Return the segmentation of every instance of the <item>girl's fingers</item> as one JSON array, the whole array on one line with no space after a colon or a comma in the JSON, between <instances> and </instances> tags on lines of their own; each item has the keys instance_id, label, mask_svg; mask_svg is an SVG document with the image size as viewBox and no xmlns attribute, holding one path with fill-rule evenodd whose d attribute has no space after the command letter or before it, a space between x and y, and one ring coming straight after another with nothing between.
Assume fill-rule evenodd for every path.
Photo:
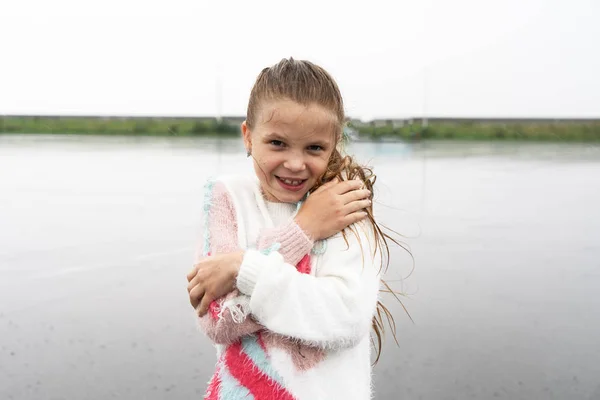
<instances>
[{"instance_id":1,"label":"girl's fingers","mask_svg":"<svg viewBox=\"0 0 600 400\"><path fill-rule=\"evenodd\" d=\"M199 284L200 284L203 279L205 279L205 276L202 276L204 275L197 272L196 273L196 274L192 280L188 283L188 293L195 287Z\"/></svg>"},{"instance_id":2,"label":"girl's fingers","mask_svg":"<svg viewBox=\"0 0 600 400\"><path fill-rule=\"evenodd\" d=\"M197 265L194 265L193 269L188 272L187 277L188 282L189 282L196 276L198 268L197 269Z\"/></svg>"},{"instance_id":3,"label":"girl's fingers","mask_svg":"<svg viewBox=\"0 0 600 400\"><path fill-rule=\"evenodd\" d=\"M364 185L363 181L357 180L347 180L339 183L333 188L334 192L339 195L342 195L346 193L354 190L361 189Z\"/></svg>"},{"instance_id":4,"label":"girl's fingers","mask_svg":"<svg viewBox=\"0 0 600 400\"><path fill-rule=\"evenodd\" d=\"M193 279L189 282L187 287L188 293L190 293L192 289L198 285L199 281L197 274Z\"/></svg>"},{"instance_id":5,"label":"girl's fingers","mask_svg":"<svg viewBox=\"0 0 600 400\"><path fill-rule=\"evenodd\" d=\"M349 226L353 224L361 221L365 219L368 215L366 212L362 211L357 211L355 212L347 215L345 219L347 226Z\"/></svg>"},{"instance_id":6,"label":"girl's fingers","mask_svg":"<svg viewBox=\"0 0 600 400\"><path fill-rule=\"evenodd\" d=\"M335 178L330 181L324 184L317 189L313 194L316 193L323 191L335 186L335 185L339 183L339 179L337 178Z\"/></svg>"},{"instance_id":7,"label":"girl's fingers","mask_svg":"<svg viewBox=\"0 0 600 400\"><path fill-rule=\"evenodd\" d=\"M359 201L354 201L344 206L344 212L346 212L346 214L351 214L360 211L362 211L371 206L371 201L369 200L357 200Z\"/></svg>"},{"instance_id":8,"label":"girl's fingers","mask_svg":"<svg viewBox=\"0 0 600 400\"><path fill-rule=\"evenodd\" d=\"M213 300L212 298L206 294L205 294L200 302L200 304L197 310L198 314L199 317L203 317L208 311L210 304Z\"/></svg>"},{"instance_id":9,"label":"girl's fingers","mask_svg":"<svg viewBox=\"0 0 600 400\"><path fill-rule=\"evenodd\" d=\"M371 194L371 191L367 189L360 189L356 190L350 191L342 195L342 200L344 204L348 204L355 201L360 200L366 199L370 198Z\"/></svg>"},{"instance_id":10,"label":"girl's fingers","mask_svg":"<svg viewBox=\"0 0 600 400\"><path fill-rule=\"evenodd\" d=\"M189 292L190 302L193 307L196 308L200 303L204 296L204 289L201 285L197 285Z\"/></svg>"}]
</instances>

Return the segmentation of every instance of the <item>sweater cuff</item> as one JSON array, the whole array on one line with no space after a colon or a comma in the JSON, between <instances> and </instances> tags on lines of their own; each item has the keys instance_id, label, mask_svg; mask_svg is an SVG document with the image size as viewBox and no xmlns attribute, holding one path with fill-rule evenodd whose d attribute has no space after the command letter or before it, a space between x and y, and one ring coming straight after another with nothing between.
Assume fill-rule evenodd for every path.
<instances>
[{"instance_id":1,"label":"sweater cuff","mask_svg":"<svg viewBox=\"0 0 600 400\"><path fill-rule=\"evenodd\" d=\"M290 219L290 221L281 227L280 230L279 242L281 246L279 251L290 264L295 265L307 254L309 254L314 244L313 240L307 235L295 221L294 219Z\"/></svg>"},{"instance_id":2,"label":"sweater cuff","mask_svg":"<svg viewBox=\"0 0 600 400\"><path fill-rule=\"evenodd\" d=\"M246 295L251 296L260 273L261 264L265 262L267 257L258 251L252 250L246 250L244 256L244 257L237 276L236 285L240 292Z\"/></svg>"}]
</instances>

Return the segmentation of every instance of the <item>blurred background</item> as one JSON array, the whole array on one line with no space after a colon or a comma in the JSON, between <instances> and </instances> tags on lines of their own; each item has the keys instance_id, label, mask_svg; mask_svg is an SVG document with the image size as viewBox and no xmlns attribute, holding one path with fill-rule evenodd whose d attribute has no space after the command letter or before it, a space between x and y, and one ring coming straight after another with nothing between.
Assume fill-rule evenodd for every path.
<instances>
[{"instance_id":1,"label":"blurred background","mask_svg":"<svg viewBox=\"0 0 600 400\"><path fill-rule=\"evenodd\" d=\"M375 169L377 176L376 208L379 220L402 235L414 257L395 247L387 278L403 296L414 324L392 297L383 299L393 312L398 326L398 347L388 334L382 358L374 370L375 399L600 399L600 145L600 53L600 3L590 0L424 1L316 2L234 1L230 2L109 0L80 2L25 0L1 3L0 26L0 399L132 399L201 398L216 361L213 346L198 330L187 298L185 274L191 267L197 238L204 181L211 176L250 168L239 135L251 87L260 70L286 57L311 60L327 69L338 81L346 104L348 152Z\"/></svg>"}]
</instances>

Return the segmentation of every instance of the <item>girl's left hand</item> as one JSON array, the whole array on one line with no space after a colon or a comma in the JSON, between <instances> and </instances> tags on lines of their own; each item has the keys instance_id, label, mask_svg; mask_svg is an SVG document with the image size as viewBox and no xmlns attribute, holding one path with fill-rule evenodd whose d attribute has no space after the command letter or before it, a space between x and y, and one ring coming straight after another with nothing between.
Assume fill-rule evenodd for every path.
<instances>
[{"instance_id":1,"label":"girl's left hand","mask_svg":"<svg viewBox=\"0 0 600 400\"><path fill-rule=\"evenodd\" d=\"M188 291L191 305L197 310L200 317L204 316L207 312L211 302L218 299L234 290L238 272L244 256L244 251L234 253L222 254L207 257L200 261L187 275L188 283Z\"/></svg>"}]
</instances>

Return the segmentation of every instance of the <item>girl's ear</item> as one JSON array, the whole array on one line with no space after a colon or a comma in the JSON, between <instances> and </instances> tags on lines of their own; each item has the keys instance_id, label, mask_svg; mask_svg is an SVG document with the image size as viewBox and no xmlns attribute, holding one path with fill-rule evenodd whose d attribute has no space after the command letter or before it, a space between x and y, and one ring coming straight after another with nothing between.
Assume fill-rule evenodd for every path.
<instances>
[{"instance_id":1,"label":"girl's ear","mask_svg":"<svg viewBox=\"0 0 600 400\"><path fill-rule=\"evenodd\" d=\"M247 153L250 154L252 149L251 137L251 133L247 125L247 121L243 121L245 122L242 122L241 127L242 136Z\"/></svg>"}]
</instances>

